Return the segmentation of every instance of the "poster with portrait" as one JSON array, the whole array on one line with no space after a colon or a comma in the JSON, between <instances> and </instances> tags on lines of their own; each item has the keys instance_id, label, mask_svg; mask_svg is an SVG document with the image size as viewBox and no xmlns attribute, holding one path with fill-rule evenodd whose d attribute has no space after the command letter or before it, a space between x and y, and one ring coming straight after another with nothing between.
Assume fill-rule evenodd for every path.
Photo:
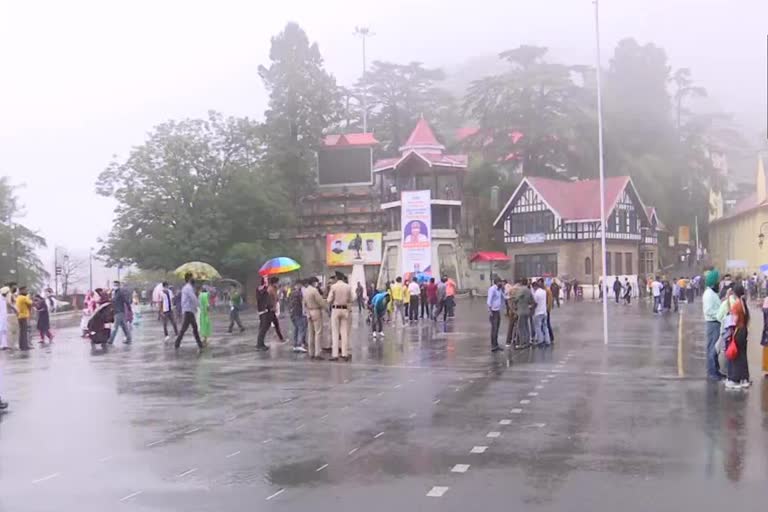
<instances>
[{"instance_id":1,"label":"poster with portrait","mask_svg":"<svg viewBox=\"0 0 768 512\"><path fill-rule=\"evenodd\" d=\"M432 253L431 246L431 194L429 190L421 191L403 191L401 197L401 215L402 237L401 243L402 251L402 272L405 277L420 273L430 274Z\"/></svg>"},{"instance_id":2,"label":"poster with portrait","mask_svg":"<svg viewBox=\"0 0 768 512\"><path fill-rule=\"evenodd\" d=\"M328 234L326 237L326 259L328 266L349 266L361 262L366 265L376 265L381 264L382 258L382 233L370 232L361 232L357 233L344 233Z\"/></svg>"}]
</instances>

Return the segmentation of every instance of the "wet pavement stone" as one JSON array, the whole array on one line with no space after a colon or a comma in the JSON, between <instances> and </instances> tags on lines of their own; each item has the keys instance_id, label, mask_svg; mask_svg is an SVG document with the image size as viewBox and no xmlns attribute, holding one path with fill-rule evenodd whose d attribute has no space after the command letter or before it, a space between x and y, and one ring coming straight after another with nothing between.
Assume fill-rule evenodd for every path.
<instances>
[{"instance_id":1,"label":"wet pavement stone","mask_svg":"<svg viewBox=\"0 0 768 512\"><path fill-rule=\"evenodd\" d=\"M190 333L178 353L163 339L161 326L146 314L135 330L135 343L92 350L73 327L59 329L55 344L29 352L0 353L0 390L12 405L0 418L0 510L14 512L64 510L211 511L306 510L426 511L504 508L529 511L670 510L763 510L768 486L768 384L759 371L761 320L755 314L749 337L753 385L749 392L728 392L704 379L704 330L699 303L684 307L680 315L652 316L645 304L609 307L610 345L603 345L599 303L568 303L551 314L556 340L554 348L490 353L488 316L482 299L459 301L457 316L446 324L426 321L399 330L387 325L385 340L372 340L363 318L353 317L353 362L314 362L271 337L271 351L255 353L256 315L243 315L248 332L229 336L224 315L215 315L210 349L199 356Z\"/></svg>"}]
</instances>

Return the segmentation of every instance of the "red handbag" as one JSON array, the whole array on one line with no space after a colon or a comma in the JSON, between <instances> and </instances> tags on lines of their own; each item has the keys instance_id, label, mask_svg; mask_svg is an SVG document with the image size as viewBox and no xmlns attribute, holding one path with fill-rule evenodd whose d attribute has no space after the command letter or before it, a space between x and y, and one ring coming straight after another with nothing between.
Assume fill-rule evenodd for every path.
<instances>
[{"instance_id":1,"label":"red handbag","mask_svg":"<svg viewBox=\"0 0 768 512\"><path fill-rule=\"evenodd\" d=\"M728 360L731 361L735 360L739 354L737 344L735 338L738 331L738 327L731 337L730 342L725 352L725 355Z\"/></svg>"}]
</instances>

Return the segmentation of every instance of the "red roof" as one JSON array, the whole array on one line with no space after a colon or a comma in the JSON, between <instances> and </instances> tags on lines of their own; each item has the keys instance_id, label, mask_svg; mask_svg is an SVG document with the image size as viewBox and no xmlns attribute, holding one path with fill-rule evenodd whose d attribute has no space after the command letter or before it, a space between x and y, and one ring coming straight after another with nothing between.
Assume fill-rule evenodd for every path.
<instances>
[{"instance_id":1,"label":"red roof","mask_svg":"<svg viewBox=\"0 0 768 512\"><path fill-rule=\"evenodd\" d=\"M505 253L499 252L489 252L478 252L471 257L470 262L490 262L505 261L509 261L510 259Z\"/></svg>"},{"instance_id":2,"label":"red roof","mask_svg":"<svg viewBox=\"0 0 768 512\"><path fill-rule=\"evenodd\" d=\"M326 136L324 140L324 146L342 146L346 145L355 146L366 146L377 145L379 142L372 133L350 133L346 134L331 134Z\"/></svg>"},{"instance_id":3,"label":"red roof","mask_svg":"<svg viewBox=\"0 0 768 512\"><path fill-rule=\"evenodd\" d=\"M754 192L737 202L734 208L728 211L726 214L719 218L712 220L711 223L715 223L730 219L731 219L759 208L768 206L768 198L759 204L757 194L758 193Z\"/></svg>"},{"instance_id":4,"label":"red roof","mask_svg":"<svg viewBox=\"0 0 768 512\"><path fill-rule=\"evenodd\" d=\"M573 182L543 178L531 177L526 180L550 207L562 218L568 220L597 220L601 218L600 209L600 187L599 180L586 180ZM630 181L628 176L605 178L605 189L606 215L612 211L622 192Z\"/></svg>"},{"instance_id":5,"label":"red roof","mask_svg":"<svg viewBox=\"0 0 768 512\"><path fill-rule=\"evenodd\" d=\"M405 144L399 149L402 151L406 149L433 149L441 151L445 149L443 145L439 143L433 131L427 121L423 117L420 118Z\"/></svg>"}]
</instances>

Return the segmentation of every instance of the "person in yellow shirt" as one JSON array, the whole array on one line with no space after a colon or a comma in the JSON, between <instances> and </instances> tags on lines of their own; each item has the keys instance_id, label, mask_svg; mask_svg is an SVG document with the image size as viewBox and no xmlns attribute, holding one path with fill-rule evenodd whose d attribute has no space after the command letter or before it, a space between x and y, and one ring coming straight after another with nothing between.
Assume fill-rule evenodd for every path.
<instances>
[{"instance_id":1,"label":"person in yellow shirt","mask_svg":"<svg viewBox=\"0 0 768 512\"><path fill-rule=\"evenodd\" d=\"M408 279L402 284L403 302L403 307L404 323L407 322L410 317L410 294L408 289L409 283Z\"/></svg>"},{"instance_id":2,"label":"person in yellow shirt","mask_svg":"<svg viewBox=\"0 0 768 512\"><path fill-rule=\"evenodd\" d=\"M28 324L31 314L31 309L33 305L33 301L28 296L27 288L23 286L19 290L19 294L16 300L16 306L19 329L19 346L20 350L25 351L30 349L28 338Z\"/></svg>"},{"instance_id":3,"label":"person in yellow shirt","mask_svg":"<svg viewBox=\"0 0 768 512\"><path fill-rule=\"evenodd\" d=\"M405 323L404 304L405 287L403 286L401 277L397 277L395 283L391 285L391 295L392 299L394 316L395 316L394 321L396 327L397 325L398 317L403 324Z\"/></svg>"}]
</instances>

